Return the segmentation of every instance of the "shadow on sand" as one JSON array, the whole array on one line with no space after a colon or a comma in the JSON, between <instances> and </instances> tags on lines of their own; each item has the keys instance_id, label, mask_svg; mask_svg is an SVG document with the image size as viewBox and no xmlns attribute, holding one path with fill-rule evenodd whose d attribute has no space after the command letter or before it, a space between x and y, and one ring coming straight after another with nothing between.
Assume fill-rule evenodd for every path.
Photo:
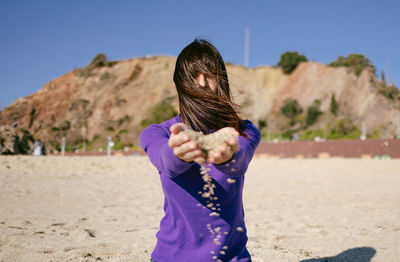
<instances>
[{"instance_id":1,"label":"shadow on sand","mask_svg":"<svg viewBox=\"0 0 400 262\"><path fill-rule=\"evenodd\" d=\"M371 262L372 257L376 254L376 250L370 247L358 247L356 248L349 249L335 256L331 257L318 258L314 259L301 260L300 262Z\"/></svg>"}]
</instances>

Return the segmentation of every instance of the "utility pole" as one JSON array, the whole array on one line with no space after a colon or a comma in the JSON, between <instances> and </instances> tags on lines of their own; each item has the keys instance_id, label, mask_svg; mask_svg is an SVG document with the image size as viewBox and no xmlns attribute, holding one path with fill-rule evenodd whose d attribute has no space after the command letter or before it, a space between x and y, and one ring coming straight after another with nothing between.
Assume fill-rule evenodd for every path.
<instances>
[{"instance_id":1,"label":"utility pole","mask_svg":"<svg viewBox=\"0 0 400 262\"><path fill-rule=\"evenodd\" d=\"M395 85L394 84L390 77L390 59L387 58L386 61L386 80L387 80L386 82L391 85Z\"/></svg>"},{"instance_id":2,"label":"utility pole","mask_svg":"<svg viewBox=\"0 0 400 262\"><path fill-rule=\"evenodd\" d=\"M362 123L362 134L360 138L361 140L365 140L366 138L366 125L364 121Z\"/></svg>"},{"instance_id":3,"label":"utility pole","mask_svg":"<svg viewBox=\"0 0 400 262\"><path fill-rule=\"evenodd\" d=\"M248 27L246 27L245 32L245 41L244 60L244 65L247 69L249 66L249 50L250 32L250 28ZM258 98L257 86L255 84L252 89L253 89L253 118L255 122L256 125L258 125L258 102L257 104Z\"/></svg>"},{"instance_id":4,"label":"utility pole","mask_svg":"<svg viewBox=\"0 0 400 262\"><path fill-rule=\"evenodd\" d=\"M66 138L64 137L62 137L61 144L61 156L64 156L65 152L65 148L66 142L65 144Z\"/></svg>"},{"instance_id":5,"label":"utility pole","mask_svg":"<svg viewBox=\"0 0 400 262\"><path fill-rule=\"evenodd\" d=\"M108 140L107 143L107 156L111 156L111 152L112 148L114 145L114 144L112 140L111 136L108 136L107 139Z\"/></svg>"},{"instance_id":6,"label":"utility pole","mask_svg":"<svg viewBox=\"0 0 400 262\"><path fill-rule=\"evenodd\" d=\"M245 32L245 42L244 59L244 66L247 67L249 66L249 45L250 31L249 27L246 27Z\"/></svg>"}]
</instances>

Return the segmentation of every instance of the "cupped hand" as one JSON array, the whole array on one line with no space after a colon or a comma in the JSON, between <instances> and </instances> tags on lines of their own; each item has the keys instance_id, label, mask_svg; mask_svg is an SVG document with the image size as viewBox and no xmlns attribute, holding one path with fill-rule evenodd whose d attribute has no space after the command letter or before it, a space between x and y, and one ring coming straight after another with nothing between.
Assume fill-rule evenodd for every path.
<instances>
[{"instance_id":1,"label":"cupped hand","mask_svg":"<svg viewBox=\"0 0 400 262\"><path fill-rule=\"evenodd\" d=\"M189 136L181 132L189 128L185 124L181 123L173 124L170 129L171 133L170 137L168 141L168 145L172 148L175 155L180 159L186 162L190 162L194 161L199 163L204 159L204 155L202 151L198 148L196 143L190 140Z\"/></svg>"},{"instance_id":2,"label":"cupped hand","mask_svg":"<svg viewBox=\"0 0 400 262\"><path fill-rule=\"evenodd\" d=\"M230 127L226 127L216 131L219 132L228 132L234 136L230 139L230 140L226 142L221 146L220 145L219 150L215 151L211 157L210 155L207 160L208 162L216 164L220 164L224 163L228 161L232 158L233 154L237 152L239 149L239 134L234 128Z\"/></svg>"}]
</instances>

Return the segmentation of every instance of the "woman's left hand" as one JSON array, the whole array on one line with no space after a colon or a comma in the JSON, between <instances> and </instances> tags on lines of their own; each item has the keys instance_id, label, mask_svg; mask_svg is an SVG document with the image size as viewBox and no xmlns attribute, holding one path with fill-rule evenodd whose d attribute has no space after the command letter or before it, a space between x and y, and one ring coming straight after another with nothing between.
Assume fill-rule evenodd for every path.
<instances>
[{"instance_id":1,"label":"woman's left hand","mask_svg":"<svg viewBox=\"0 0 400 262\"><path fill-rule=\"evenodd\" d=\"M234 128L230 127L226 127L216 131L219 132L228 132L234 135L234 137L232 138L227 142L220 146L219 150L209 157L208 162L216 164L220 164L224 163L228 161L232 158L233 154L239 150L239 134Z\"/></svg>"}]
</instances>

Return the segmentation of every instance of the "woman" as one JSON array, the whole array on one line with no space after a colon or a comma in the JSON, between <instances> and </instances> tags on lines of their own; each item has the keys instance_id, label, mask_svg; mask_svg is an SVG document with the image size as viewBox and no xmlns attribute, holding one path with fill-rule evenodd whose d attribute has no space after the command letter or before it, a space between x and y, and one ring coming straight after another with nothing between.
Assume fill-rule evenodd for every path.
<instances>
[{"instance_id":1,"label":"woman","mask_svg":"<svg viewBox=\"0 0 400 262\"><path fill-rule=\"evenodd\" d=\"M180 114L173 118L162 123L148 126L140 135L140 143L152 163L158 170L164 194L164 210L165 214L160 223L160 229L157 234L157 243L151 257L151 261L161 262L170 261L200 261L251 261L250 255L246 248L247 237L243 211L242 194L245 173L249 164L260 141L260 132L250 121L241 119L231 96L227 75L223 59L215 47L205 40L195 40L183 49L177 59L173 79L178 93ZM195 142L190 140L189 136L183 132L187 128L208 134L216 132L228 132L232 138L218 147L214 154L206 157ZM212 179L214 198L208 199L201 195L204 185L200 171L200 163L207 161L208 172Z\"/></svg>"}]
</instances>

